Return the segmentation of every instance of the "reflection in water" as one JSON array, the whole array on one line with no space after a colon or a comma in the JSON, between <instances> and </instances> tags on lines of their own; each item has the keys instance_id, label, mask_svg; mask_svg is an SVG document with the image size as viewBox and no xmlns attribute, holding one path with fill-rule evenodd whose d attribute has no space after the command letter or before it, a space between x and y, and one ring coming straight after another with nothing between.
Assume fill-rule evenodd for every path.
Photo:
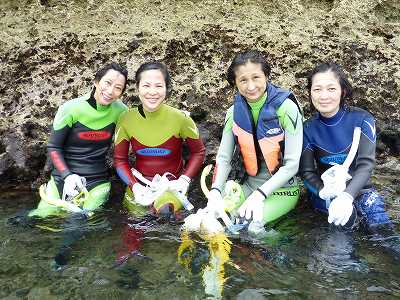
<instances>
[{"instance_id":1,"label":"reflection in water","mask_svg":"<svg viewBox=\"0 0 400 300\"><path fill-rule=\"evenodd\" d=\"M132 256L139 253L141 245L142 245L143 241L144 229L139 229L134 227L129 224L127 224L124 228L121 235L122 247L116 248L117 256L114 266L119 266L123 264Z\"/></svg>"},{"instance_id":2,"label":"reflection in water","mask_svg":"<svg viewBox=\"0 0 400 300\"><path fill-rule=\"evenodd\" d=\"M352 271L361 271L367 267L361 263L355 254L353 235L351 231L344 231L331 227L331 229L326 232L322 232L318 229L314 236L316 237L309 258L307 269L318 274L335 274Z\"/></svg>"},{"instance_id":3,"label":"reflection in water","mask_svg":"<svg viewBox=\"0 0 400 300\"><path fill-rule=\"evenodd\" d=\"M47 231L61 235L61 242L60 242L51 267L55 270L59 270L67 264L71 255L73 245L83 238L87 233L110 227L110 224L107 219L107 212L103 211L99 211L89 216L79 213L74 213L68 214L64 217L50 216L45 218L33 217L28 217L29 210L22 213L24 214L19 213L11 217L7 221L7 223L14 226L23 227L35 227L45 231Z\"/></svg>"},{"instance_id":4,"label":"reflection in water","mask_svg":"<svg viewBox=\"0 0 400 300\"><path fill-rule=\"evenodd\" d=\"M121 238L121 232L125 233L126 219L117 208L97 214L80 225L66 220L43 220L42 224L65 232L59 233L19 226L20 222L10 223L6 221L20 210L35 206L34 198L29 193L26 198L1 199L0 225L0 298L16 299L204 299L206 292L211 299L253 299L264 297L276 299L397 299L400 295L400 269L396 260L383 249L396 246L396 237L394 233L367 236L359 230L352 233L336 232L324 225L325 218L311 211L299 211L274 226L275 232L257 244L251 239L232 237L234 246L220 238L212 248L209 240L195 235L181 239L178 227L167 223L149 222L145 224L135 224L134 229L144 230L144 237L135 241L134 234L128 233ZM71 245L73 257L62 272L53 272L49 267L49 262L53 260L64 234L81 225L85 232L85 238ZM135 255L120 267L112 268L117 255L121 257L137 249L141 250L153 260L144 260ZM111 246L116 244L120 247L113 250ZM335 242L340 249L331 245ZM179 247L179 260L176 252ZM397 223L396 233L400 229ZM127 220L131 225L134 220ZM181 266L186 264L187 269Z\"/></svg>"},{"instance_id":5,"label":"reflection in water","mask_svg":"<svg viewBox=\"0 0 400 300\"><path fill-rule=\"evenodd\" d=\"M231 247L232 243L224 233L202 236L206 242L208 247L207 251L204 249L193 240L188 232L183 231L181 237L182 241L178 249L178 262L186 268L190 272L195 274L201 271L205 293L212 299L221 299L225 280L225 269L224 265L229 262L229 256L231 252Z\"/></svg>"}]
</instances>

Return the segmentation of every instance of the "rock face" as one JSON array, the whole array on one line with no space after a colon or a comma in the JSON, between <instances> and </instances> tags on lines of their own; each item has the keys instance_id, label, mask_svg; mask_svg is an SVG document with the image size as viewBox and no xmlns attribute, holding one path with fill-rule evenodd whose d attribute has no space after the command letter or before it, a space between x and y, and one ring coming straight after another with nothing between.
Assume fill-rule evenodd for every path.
<instances>
[{"instance_id":1,"label":"rock face","mask_svg":"<svg viewBox=\"0 0 400 300\"><path fill-rule=\"evenodd\" d=\"M95 71L106 62L117 61L128 66L130 81L123 100L130 106L135 104L134 72L142 62L152 59L163 60L171 70L174 90L168 102L177 107L189 110L200 127L207 144L207 158L210 162L215 155L226 109L232 104L232 92L224 78L227 67L236 52L253 47L263 52L272 66L272 82L294 90L308 117L310 112L306 87L306 73L319 61L332 60L339 62L350 76L355 89L355 104L370 111L376 116L379 133L379 153L398 157L400 150L400 111L399 107L400 77L400 2L396 0L289 0L274 1L254 0L164 0L61 1L57 0L4 0L0 2L1 27L0 64L1 68L0 97L0 184L27 182L34 185L43 182L48 170L46 162L46 144L52 120L59 104L86 92L91 88Z\"/></svg>"}]
</instances>

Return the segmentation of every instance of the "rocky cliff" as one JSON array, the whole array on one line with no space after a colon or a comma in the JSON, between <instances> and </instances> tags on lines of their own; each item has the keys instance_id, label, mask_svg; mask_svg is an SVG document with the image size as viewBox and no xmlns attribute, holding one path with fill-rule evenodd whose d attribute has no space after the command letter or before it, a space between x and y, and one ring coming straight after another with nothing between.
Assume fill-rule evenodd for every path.
<instances>
[{"instance_id":1,"label":"rocky cliff","mask_svg":"<svg viewBox=\"0 0 400 300\"><path fill-rule=\"evenodd\" d=\"M94 72L106 62L117 61L126 65L130 73L129 85L123 101L129 105L136 105L133 73L141 63L150 59L163 60L171 70L174 90L168 102L177 107L189 110L200 127L207 146L207 161L214 159L225 111L232 102L232 92L224 78L225 71L234 54L240 50L254 48L261 50L272 65L272 79L274 83L293 90L298 97L308 117L310 112L305 86L307 73L318 61L333 60L339 62L350 76L355 89L355 104L370 111L376 116L379 133L378 153L379 157L378 175L394 174L388 182L396 193L397 183L395 178L399 171L400 137L399 133L400 117L399 101L400 89L400 2L396 0L199 0L111 0L107 1L81 0L70 1L50 0L1 0L0 5L1 26L0 63L0 181L2 185L25 183L35 186L45 180L47 169L45 148L52 120L58 106L67 100L86 92L91 88Z\"/></svg>"}]
</instances>

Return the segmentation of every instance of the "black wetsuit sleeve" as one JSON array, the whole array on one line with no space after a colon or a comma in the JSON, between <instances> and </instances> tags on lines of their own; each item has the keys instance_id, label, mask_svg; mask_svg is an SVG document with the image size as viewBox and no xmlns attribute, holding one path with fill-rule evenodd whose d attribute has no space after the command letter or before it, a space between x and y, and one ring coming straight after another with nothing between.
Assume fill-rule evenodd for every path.
<instances>
[{"instance_id":1,"label":"black wetsuit sleeve","mask_svg":"<svg viewBox=\"0 0 400 300\"><path fill-rule=\"evenodd\" d=\"M357 156L350 168L350 173L352 177L345 190L348 193L354 197L352 198L356 198L360 190L367 186L371 176L373 169L375 165L375 152L376 146L375 141L368 138L362 131L361 135Z\"/></svg>"},{"instance_id":2,"label":"black wetsuit sleeve","mask_svg":"<svg viewBox=\"0 0 400 300\"><path fill-rule=\"evenodd\" d=\"M314 151L310 149L304 148L300 160L299 173L304 182L305 186L314 194L318 195L319 191L323 188L323 183L317 171L317 167L315 161L314 155Z\"/></svg>"},{"instance_id":3,"label":"black wetsuit sleeve","mask_svg":"<svg viewBox=\"0 0 400 300\"><path fill-rule=\"evenodd\" d=\"M48 154L54 166L60 174L62 179L65 179L68 175L72 174L67 165L64 158L63 152L64 142L69 134L70 128L69 126L66 126L58 130L52 129L47 147Z\"/></svg>"}]
</instances>

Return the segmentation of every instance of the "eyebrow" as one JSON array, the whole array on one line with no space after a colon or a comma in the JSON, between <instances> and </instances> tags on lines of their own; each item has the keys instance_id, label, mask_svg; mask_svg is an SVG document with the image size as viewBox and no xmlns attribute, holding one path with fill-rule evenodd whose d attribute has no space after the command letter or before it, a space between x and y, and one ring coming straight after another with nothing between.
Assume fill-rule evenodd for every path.
<instances>
[{"instance_id":1,"label":"eyebrow","mask_svg":"<svg viewBox=\"0 0 400 300\"><path fill-rule=\"evenodd\" d=\"M314 86L317 87L324 86L328 86L337 85L337 83L335 83L331 82L333 83L323 84L312 84L313 88Z\"/></svg>"},{"instance_id":2,"label":"eyebrow","mask_svg":"<svg viewBox=\"0 0 400 300\"><path fill-rule=\"evenodd\" d=\"M262 72L256 71L257 72L253 72L247 75L247 74L242 75L238 77L239 79L245 76L249 76L260 75L262 74Z\"/></svg>"},{"instance_id":3,"label":"eyebrow","mask_svg":"<svg viewBox=\"0 0 400 300\"><path fill-rule=\"evenodd\" d=\"M157 85L158 84L162 84L160 85L164 84L166 84L161 81L160 81L158 82L153 83L154 84ZM150 82L146 81L145 81L140 84L153 84Z\"/></svg>"}]
</instances>

